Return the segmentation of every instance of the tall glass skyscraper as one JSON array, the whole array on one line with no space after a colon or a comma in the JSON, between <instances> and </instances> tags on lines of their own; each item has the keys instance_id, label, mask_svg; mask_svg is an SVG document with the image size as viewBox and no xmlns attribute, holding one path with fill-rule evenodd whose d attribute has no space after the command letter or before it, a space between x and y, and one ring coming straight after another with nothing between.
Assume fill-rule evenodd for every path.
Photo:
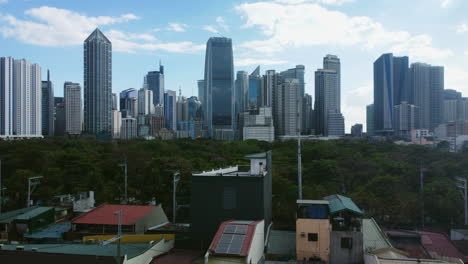
<instances>
[{"instance_id":1,"label":"tall glass skyscraper","mask_svg":"<svg viewBox=\"0 0 468 264\"><path fill-rule=\"evenodd\" d=\"M170 130L175 130L177 129L176 122L176 92L171 90L167 90L164 95L164 113L166 128Z\"/></svg>"},{"instance_id":2,"label":"tall glass skyscraper","mask_svg":"<svg viewBox=\"0 0 468 264\"><path fill-rule=\"evenodd\" d=\"M96 29L84 42L84 126L86 134L99 135L110 138L112 123L112 44L100 30Z\"/></svg>"},{"instance_id":3,"label":"tall glass skyscraper","mask_svg":"<svg viewBox=\"0 0 468 264\"><path fill-rule=\"evenodd\" d=\"M145 78L145 88L152 91L153 95L153 104L158 105L163 105L164 103L164 91L165 87L164 82L164 68L160 63L159 70L160 71L154 71L148 72L148 73Z\"/></svg>"},{"instance_id":4,"label":"tall glass skyscraper","mask_svg":"<svg viewBox=\"0 0 468 264\"><path fill-rule=\"evenodd\" d=\"M42 136L54 136L54 96L53 85L50 79L50 73L48 69L47 74L47 80L42 82L42 120Z\"/></svg>"},{"instance_id":5,"label":"tall glass skyscraper","mask_svg":"<svg viewBox=\"0 0 468 264\"><path fill-rule=\"evenodd\" d=\"M381 55L374 63L374 132L379 133L392 132L393 128L393 116L394 98L393 55L390 53Z\"/></svg>"},{"instance_id":6,"label":"tall glass skyscraper","mask_svg":"<svg viewBox=\"0 0 468 264\"><path fill-rule=\"evenodd\" d=\"M212 37L208 40L206 49L204 82L205 86L205 91L203 101L204 120L206 128L210 137L215 135L216 130L223 130L218 134L225 136L230 130L232 135L235 128L234 115L235 108L233 103L234 81L234 69L233 62L232 39L221 37Z\"/></svg>"},{"instance_id":7,"label":"tall glass skyscraper","mask_svg":"<svg viewBox=\"0 0 468 264\"><path fill-rule=\"evenodd\" d=\"M305 75L305 66L303 65L297 65L295 68L289 69L280 73L280 74L283 79L290 78L297 79L299 80L300 92L301 97L303 97L305 94L305 79L304 81Z\"/></svg>"},{"instance_id":8,"label":"tall glass skyscraper","mask_svg":"<svg viewBox=\"0 0 468 264\"><path fill-rule=\"evenodd\" d=\"M261 106L262 102L262 83L263 79L261 75L260 74L260 66L259 66L249 75L248 96L248 101L246 107L248 108L245 110L252 110L257 109Z\"/></svg>"}]
</instances>

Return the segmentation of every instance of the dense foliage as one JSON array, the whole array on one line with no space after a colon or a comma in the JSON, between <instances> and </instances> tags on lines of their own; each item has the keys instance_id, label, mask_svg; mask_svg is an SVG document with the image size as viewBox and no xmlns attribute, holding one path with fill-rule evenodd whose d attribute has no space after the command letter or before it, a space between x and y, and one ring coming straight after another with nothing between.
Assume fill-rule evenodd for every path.
<instances>
[{"instance_id":1,"label":"dense foliage","mask_svg":"<svg viewBox=\"0 0 468 264\"><path fill-rule=\"evenodd\" d=\"M273 210L275 226L285 228L294 227L297 170L296 141L270 143L254 141L240 141L226 142L209 140L141 141L102 142L89 139L54 139L20 141L12 142L0 141L0 156L3 166L2 170L4 193L8 198L4 207L11 209L23 207L26 202L28 176L44 175L42 183L35 191L32 198L36 200L49 200L55 195L94 190L98 203L106 202L117 203L123 194L123 169L117 165L127 157L128 162L129 196L135 198L137 203L144 203L153 199L162 203L168 215L172 215L172 175L175 170L181 169L182 180L178 188L179 203L189 203L191 173L236 164L247 164L244 155L273 149ZM463 196L456 187L454 177L468 175L468 154L447 153L443 146L433 150L417 146L399 146L389 142L373 142L350 140L335 141L308 141L303 143L303 190L305 199L319 199L327 195L339 193L349 196L370 216L375 217L383 226L415 226L421 222L421 206L423 200L425 205L426 222L433 225L444 226L460 224L463 220ZM424 201L419 191L420 169L421 163L426 169L424 180ZM181 213L181 220L187 220L188 214Z\"/></svg>"}]
</instances>

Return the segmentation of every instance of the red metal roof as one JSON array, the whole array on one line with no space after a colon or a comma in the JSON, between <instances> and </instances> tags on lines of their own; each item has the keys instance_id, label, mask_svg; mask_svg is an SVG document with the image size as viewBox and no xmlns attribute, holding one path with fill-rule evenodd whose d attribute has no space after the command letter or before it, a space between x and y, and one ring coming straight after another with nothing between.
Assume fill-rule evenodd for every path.
<instances>
[{"instance_id":1,"label":"red metal roof","mask_svg":"<svg viewBox=\"0 0 468 264\"><path fill-rule=\"evenodd\" d=\"M422 238L422 244L432 257L439 256L457 258L459 258L466 262L468 260L464 255L464 254L460 252L450 240L448 236L442 233L424 232L418 232Z\"/></svg>"},{"instance_id":2,"label":"red metal roof","mask_svg":"<svg viewBox=\"0 0 468 264\"><path fill-rule=\"evenodd\" d=\"M118 225L118 218L117 211L122 210L122 225L132 225L145 216L158 206L145 206L123 205L119 205L103 204L86 213L73 219L71 224L86 224L109 225Z\"/></svg>"},{"instance_id":3,"label":"red metal roof","mask_svg":"<svg viewBox=\"0 0 468 264\"><path fill-rule=\"evenodd\" d=\"M215 253L215 250L224 232L225 226L229 225L230 224L237 225L241 225L248 226L248 228L243 241L241 250L240 254L234 256L248 256L254 233L257 225L260 221L251 221L251 223L247 224L241 224L237 222L243 222L241 221L233 220L229 220L222 223L221 224L209 248L210 254L215 255L234 255L232 254L219 254ZM232 223L235 222L237 223Z\"/></svg>"}]
</instances>

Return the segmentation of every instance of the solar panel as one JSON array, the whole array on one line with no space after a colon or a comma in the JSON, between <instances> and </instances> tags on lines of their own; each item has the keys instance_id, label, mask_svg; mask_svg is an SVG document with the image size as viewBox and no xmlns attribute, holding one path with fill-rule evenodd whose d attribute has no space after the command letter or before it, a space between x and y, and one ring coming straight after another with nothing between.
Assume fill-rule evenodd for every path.
<instances>
[{"instance_id":1,"label":"solar panel","mask_svg":"<svg viewBox=\"0 0 468 264\"><path fill-rule=\"evenodd\" d=\"M240 220L236 220L229 223L234 224L238 224L245 225L249 225L254 223L254 221L246 221Z\"/></svg>"},{"instance_id":2,"label":"solar panel","mask_svg":"<svg viewBox=\"0 0 468 264\"><path fill-rule=\"evenodd\" d=\"M223 234L224 233L232 233L230 234L235 233L236 229L237 226L235 225L228 225L226 226L225 226Z\"/></svg>"},{"instance_id":3,"label":"solar panel","mask_svg":"<svg viewBox=\"0 0 468 264\"><path fill-rule=\"evenodd\" d=\"M237 225L237 227L235 233L238 234L245 234L243 235L247 234L248 226L242 225Z\"/></svg>"},{"instance_id":4,"label":"solar panel","mask_svg":"<svg viewBox=\"0 0 468 264\"><path fill-rule=\"evenodd\" d=\"M246 234L248 229L248 226L242 225L227 225L226 227L225 225L224 232L222 233L227 234Z\"/></svg>"},{"instance_id":5,"label":"solar panel","mask_svg":"<svg viewBox=\"0 0 468 264\"><path fill-rule=\"evenodd\" d=\"M235 234L223 234L218 242L218 244L216 248L215 247L215 252L219 254L233 254L237 255L240 254L245 237L245 235Z\"/></svg>"}]
</instances>

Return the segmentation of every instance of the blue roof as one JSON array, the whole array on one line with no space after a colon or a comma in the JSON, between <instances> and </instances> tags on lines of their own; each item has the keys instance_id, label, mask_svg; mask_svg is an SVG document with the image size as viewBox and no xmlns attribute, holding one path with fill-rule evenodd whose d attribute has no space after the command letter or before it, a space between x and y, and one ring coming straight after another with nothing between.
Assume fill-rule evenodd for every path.
<instances>
[{"instance_id":1,"label":"blue roof","mask_svg":"<svg viewBox=\"0 0 468 264\"><path fill-rule=\"evenodd\" d=\"M334 214L343 211L347 210L357 214L362 215L363 213L359 207L349 198L341 195L335 194L336 195L331 195L324 198L324 199L329 201L330 214Z\"/></svg>"},{"instance_id":2,"label":"blue roof","mask_svg":"<svg viewBox=\"0 0 468 264\"><path fill-rule=\"evenodd\" d=\"M4 213L3 212L0 216L0 223L10 223L14 221L15 220L28 220L44 213L50 210L54 210L54 208L52 207L44 207L32 206L34 207L24 208Z\"/></svg>"},{"instance_id":3,"label":"blue roof","mask_svg":"<svg viewBox=\"0 0 468 264\"><path fill-rule=\"evenodd\" d=\"M61 222L63 223L52 224L33 233L28 233L24 235L25 238L34 239L51 239L49 238L56 239L61 239L64 233L70 230L71 228L71 222Z\"/></svg>"}]
</instances>

